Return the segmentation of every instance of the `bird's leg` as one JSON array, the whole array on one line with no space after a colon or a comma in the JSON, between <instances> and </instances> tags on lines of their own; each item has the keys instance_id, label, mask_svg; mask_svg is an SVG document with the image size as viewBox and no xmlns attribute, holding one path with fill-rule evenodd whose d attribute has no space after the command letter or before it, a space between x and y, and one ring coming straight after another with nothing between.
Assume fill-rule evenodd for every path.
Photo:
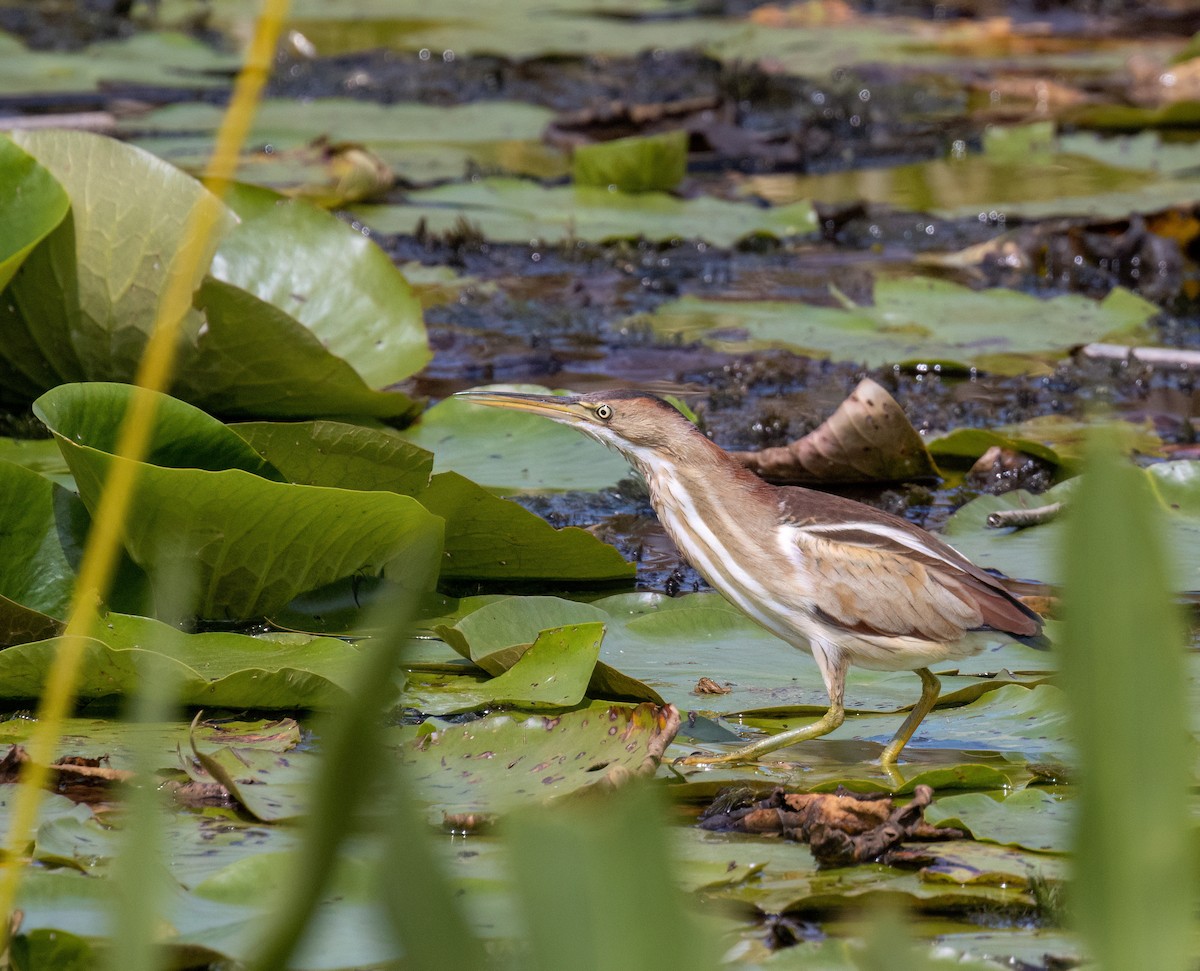
<instances>
[{"instance_id":1,"label":"bird's leg","mask_svg":"<svg viewBox=\"0 0 1200 971\"><path fill-rule=\"evenodd\" d=\"M922 679L922 690L921 695L908 716L880 756L880 764L885 766L895 762L898 756L912 736L920 723L932 708L939 695L941 682L926 668L920 668L915 671Z\"/></svg>"},{"instance_id":2,"label":"bird's leg","mask_svg":"<svg viewBox=\"0 0 1200 971\"><path fill-rule=\"evenodd\" d=\"M728 753L718 755L698 754L677 759L675 764L692 765L739 764L754 762L761 756L796 743L823 736L835 730L844 722L844 687L845 665L840 665L834 676L830 688L831 706L824 716L814 723L770 736Z\"/></svg>"}]
</instances>

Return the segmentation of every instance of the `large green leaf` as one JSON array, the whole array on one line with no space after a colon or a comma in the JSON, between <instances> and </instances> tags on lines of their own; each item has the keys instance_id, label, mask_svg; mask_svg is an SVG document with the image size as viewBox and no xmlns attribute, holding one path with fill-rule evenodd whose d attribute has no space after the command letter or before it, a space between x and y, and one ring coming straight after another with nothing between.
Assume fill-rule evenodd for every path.
<instances>
[{"instance_id":1,"label":"large green leaf","mask_svg":"<svg viewBox=\"0 0 1200 971\"><path fill-rule=\"evenodd\" d=\"M309 422L246 422L229 426L290 482L362 490L385 490L415 496L428 485L435 457L389 428L370 428L331 421Z\"/></svg>"},{"instance_id":2,"label":"large green leaf","mask_svg":"<svg viewBox=\"0 0 1200 971\"><path fill-rule=\"evenodd\" d=\"M197 294L197 304L205 313L206 325L183 364L176 382L177 395L205 408L231 415L292 417L351 414L396 418L414 412L417 406L402 392L378 391L369 386L351 364L331 352L321 338L283 310L234 285L207 278Z\"/></svg>"},{"instance_id":3,"label":"large green leaf","mask_svg":"<svg viewBox=\"0 0 1200 971\"><path fill-rule=\"evenodd\" d=\"M85 649L77 691L81 699L134 695L142 684L146 665L158 658L169 659L181 704L201 707L279 709L326 707L346 693L349 671L360 649L338 639L288 634L256 637L224 632L189 634L149 618L110 613L98 626ZM0 653L0 697L7 699L40 698L59 641L53 639L16 645Z\"/></svg>"},{"instance_id":4,"label":"large green leaf","mask_svg":"<svg viewBox=\"0 0 1200 971\"><path fill-rule=\"evenodd\" d=\"M446 520L445 553L440 575L454 579L513 579L559 581L614 581L634 578L636 565L625 560L616 549L603 543L588 532L575 526L558 529L514 503L495 497L476 484L453 472L435 474L428 488L417 496L426 509Z\"/></svg>"},{"instance_id":5,"label":"large green leaf","mask_svg":"<svg viewBox=\"0 0 1200 971\"><path fill-rule=\"evenodd\" d=\"M5 288L28 253L62 221L70 205L68 196L56 179L41 165L9 139L0 137L0 217L3 221L4 231L0 236L0 292Z\"/></svg>"},{"instance_id":6,"label":"large green leaf","mask_svg":"<svg viewBox=\"0 0 1200 971\"><path fill-rule=\"evenodd\" d=\"M470 687L457 686L445 694L440 705L436 695L427 690L422 693L419 707L422 712L444 715L486 707L516 707L526 710L573 707L582 701L592 679L604 633L603 623L586 623L544 629L513 664L493 678Z\"/></svg>"},{"instance_id":7,"label":"large green leaf","mask_svg":"<svg viewBox=\"0 0 1200 971\"><path fill-rule=\"evenodd\" d=\"M287 200L268 190L241 187L229 197L242 223L222 240L212 264L212 274L222 281L236 285L285 312L304 324L325 347L349 364L369 388L384 388L417 373L430 359L419 301L388 257L373 242L319 208L301 200ZM282 259L279 251L281 240L297 240Z\"/></svg>"},{"instance_id":8,"label":"large green leaf","mask_svg":"<svg viewBox=\"0 0 1200 971\"><path fill-rule=\"evenodd\" d=\"M43 638L53 632L54 618L64 618L73 588L76 563L88 525L87 512L74 494L36 473L6 461L0 461L0 598L0 646L35 638L28 636L40 632Z\"/></svg>"},{"instance_id":9,"label":"large green leaf","mask_svg":"<svg viewBox=\"0 0 1200 971\"><path fill-rule=\"evenodd\" d=\"M442 577L454 579L488 579L580 581L605 581L632 578L636 569L615 550L579 528L556 529L515 503L500 499L454 472L428 476L433 457L390 431L326 422L297 425L256 424L245 426L247 438L282 463L288 478L295 482L360 489L384 489L414 496L431 512L446 520Z\"/></svg>"},{"instance_id":10,"label":"large green leaf","mask_svg":"<svg viewBox=\"0 0 1200 971\"><path fill-rule=\"evenodd\" d=\"M536 416L505 409L485 408L452 396L427 410L416 423L403 431L403 436L434 453L434 471L455 471L487 487L503 493L530 492L546 490L597 489L610 486L631 474L626 460L560 424ZM517 390L549 394L546 387L499 385L487 390Z\"/></svg>"},{"instance_id":11,"label":"large green leaf","mask_svg":"<svg viewBox=\"0 0 1200 971\"><path fill-rule=\"evenodd\" d=\"M663 305L646 319L659 336L686 341L701 340L729 351L781 346L818 356L860 362L873 366L914 361L967 363L1003 373L1020 373L1039 363L1059 358L1073 345L1120 335L1124 340L1138 337L1159 308L1126 290L1115 289L1101 302L1074 295L1043 299L1006 289L975 290L936 279L905 277L877 280L872 305L834 308L787 302L717 300L686 297ZM731 332L748 335L733 341L723 335Z\"/></svg>"},{"instance_id":12,"label":"large green leaf","mask_svg":"<svg viewBox=\"0 0 1200 971\"><path fill-rule=\"evenodd\" d=\"M130 380L155 322L164 283L178 261L192 211L199 205L218 207L217 230L192 271L191 284L198 287L221 235L237 221L199 182L148 153L116 141L83 132L35 131L14 133L13 140L53 174L71 196L71 214L28 258L12 289L16 303L40 349L62 380ZM190 310L183 331L191 339L200 330L201 318Z\"/></svg>"},{"instance_id":13,"label":"large green leaf","mask_svg":"<svg viewBox=\"0 0 1200 971\"><path fill-rule=\"evenodd\" d=\"M630 194L589 186L543 187L532 181L492 178L411 192L405 205L363 205L351 209L358 218L380 232L412 234L420 223L432 232L447 232L465 219L493 241L527 243L533 239L549 243L577 239L599 241L645 237L652 240L699 239L726 247L749 235L765 234L781 238L807 234L816 228L816 217L808 202L770 209L703 196L686 200L656 192Z\"/></svg>"},{"instance_id":14,"label":"large green leaf","mask_svg":"<svg viewBox=\"0 0 1200 971\"><path fill-rule=\"evenodd\" d=\"M415 550L440 544L443 523L411 498L384 492L363 492L272 482L241 468L209 469L167 467L137 462L136 515L124 524L124 542L131 557L158 585L173 581L193 584L198 616L243 620L283 606L297 594L359 571L391 568L397 578L405 578L405 558ZM94 509L109 467L120 460L109 453L113 424L101 421L94 427L81 414L80 405L94 400L98 411L122 415L134 390L122 385L76 385L54 390L35 403L35 410L57 436L85 504ZM191 406L160 395L156 441L168 440L176 421L184 434L211 421ZM234 433L213 422L203 445L216 443L207 463L217 466L227 453L245 464L266 464ZM425 585L429 577L406 577L410 584ZM187 449L171 450L182 464Z\"/></svg>"}]
</instances>

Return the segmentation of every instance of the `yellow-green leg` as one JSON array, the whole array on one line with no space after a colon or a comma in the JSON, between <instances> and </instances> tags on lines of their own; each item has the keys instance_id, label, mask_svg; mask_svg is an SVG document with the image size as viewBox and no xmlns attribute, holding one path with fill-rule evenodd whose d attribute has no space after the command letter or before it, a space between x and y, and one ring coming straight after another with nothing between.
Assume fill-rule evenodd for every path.
<instances>
[{"instance_id":1,"label":"yellow-green leg","mask_svg":"<svg viewBox=\"0 0 1200 971\"><path fill-rule=\"evenodd\" d=\"M716 755L702 753L677 759L675 764L690 765L740 764L754 762L761 756L793 744L825 735L839 727L845 718L843 705L839 703L829 709L822 718L811 724L770 736L728 753Z\"/></svg>"},{"instance_id":2,"label":"yellow-green leg","mask_svg":"<svg viewBox=\"0 0 1200 971\"><path fill-rule=\"evenodd\" d=\"M926 667L915 670L922 680L922 691L920 697L898 731L882 752L879 760L881 765L887 765L895 762L900 753L912 736L918 726L932 708L940 693L940 682Z\"/></svg>"}]
</instances>

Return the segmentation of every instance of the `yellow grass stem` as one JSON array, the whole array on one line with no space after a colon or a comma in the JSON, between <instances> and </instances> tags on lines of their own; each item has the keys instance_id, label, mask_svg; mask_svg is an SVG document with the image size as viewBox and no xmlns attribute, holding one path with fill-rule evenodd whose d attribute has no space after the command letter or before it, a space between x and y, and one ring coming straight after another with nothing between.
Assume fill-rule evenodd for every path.
<instances>
[{"instance_id":1,"label":"yellow grass stem","mask_svg":"<svg viewBox=\"0 0 1200 971\"><path fill-rule=\"evenodd\" d=\"M37 724L28 744L29 756L13 808L13 816L5 842L5 865L0 871L0 944L6 938L36 821L57 740L75 699L78 670L97 617L98 605L109 590L120 547L122 526L129 512L134 491L138 460L145 456L154 424L156 401L153 394L136 392L121 427L117 448L93 521L72 598L69 617L40 701ZM243 67L239 74L203 181L211 191L192 208L182 245L170 266L153 328L135 378L135 385L153 391L166 391L172 374L181 324L192 303L192 287L222 213L221 201L235 173L238 157L260 99L289 6L289 0L265 0Z\"/></svg>"}]
</instances>

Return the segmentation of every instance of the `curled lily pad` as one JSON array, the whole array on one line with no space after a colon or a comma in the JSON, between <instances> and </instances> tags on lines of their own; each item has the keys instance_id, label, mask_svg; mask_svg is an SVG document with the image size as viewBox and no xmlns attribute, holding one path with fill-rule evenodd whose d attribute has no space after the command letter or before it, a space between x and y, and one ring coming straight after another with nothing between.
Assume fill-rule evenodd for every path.
<instances>
[{"instance_id":1,"label":"curled lily pad","mask_svg":"<svg viewBox=\"0 0 1200 971\"><path fill-rule=\"evenodd\" d=\"M329 422L310 424L247 424L234 428L265 454L279 462L288 480L299 483L397 492L415 497L425 508L446 521L441 577L458 580L511 580L608 581L632 578L636 568L614 549L580 528L556 529L517 504L496 497L477 484L450 471L429 477L434 456L388 429L374 429Z\"/></svg>"},{"instance_id":2,"label":"curled lily pad","mask_svg":"<svg viewBox=\"0 0 1200 971\"><path fill-rule=\"evenodd\" d=\"M269 190L241 187L228 198L242 222L222 240L211 267L215 278L239 287L282 310L304 325L319 342L349 365L369 388L385 388L419 371L430 359L419 301L388 257L370 240L317 207L301 200L289 200ZM282 240L291 241L286 258L280 260L279 247Z\"/></svg>"},{"instance_id":3,"label":"curled lily pad","mask_svg":"<svg viewBox=\"0 0 1200 971\"><path fill-rule=\"evenodd\" d=\"M397 578L404 576L404 562L415 549L441 544L442 522L413 499L386 492L363 492L272 482L244 468L248 465L268 469L259 456L237 435L182 402L160 395L152 458L182 462L194 447L209 468L168 467L150 462L137 463L136 515L125 524L124 541L130 556L156 582L192 582L198 617L246 619L281 607L298 594L362 570L379 571L390 565ZM80 418L81 403L94 402L98 411L123 414L134 391L125 385L69 385L42 396L34 408L58 439L86 505L94 509L112 463L129 461L110 455L112 425L105 423L95 426ZM178 426L183 436L197 433L188 448L172 446L171 431ZM408 577L409 582L424 586L428 577ZM212 469L226 461L243 467Z\"/></svg>"},{"instance_id":4,"label":"curled lily pad","mask_svg":"<svg viewBox=\"0 0 1200 971\"><path fill-rule=\"evenodd\" d=\"M62 221L70 205L67 194L49 172L9 139L0 137L0 212L4 212L5 234L0 244L0 292L7 286L21 263L31 250Z\"/></svg>"},{"instance_id":5,"label":"curled lily pad","mask_svg":"<svg viewBox=\"0 0 1200 971\"><path fill-rule=\"evenodd\" d=\"M568 708L582 701L592 679L604 632L603 623L586 623L548 629L539 633L535 641L520 653L519 657L489 680L464 688L460 686L445 693L444 704L436 707L430 704L432 696L427 690L422 697L421 711L448 714L484 707L515 706L524 709Z\"/></svg>"},{"instance_id":6,"label":"curled lily pad","mask_svg":"<svg viewBox=\"0 0 1200 971\"><path fill-rule=\"evenodd\" d=\"M13 140L55 176L71 199L71 213L28 258L12 289L13 298L39 349L60 381L91 380L131 380L156 319L158 305L167 279L179 257L193 209L201 204L216 210L216 231L193 271L191 286L199 286L221 234L233 226L237 218L196 180L140 149L85 132L49 131L15 132ZM202 323L199 313L190 310L182 331L193 339Z\"/></svg>"},{"instance_id":7,"label":"curled lily pad","mask_svg":"<svg viewBox=\"0 0 1200 971\"><path fill-rule=\"evenodd\" d=\"M805 436L784 446L734 454L749 468L770 481L836 483L870 481L893 481L936 476L937 469L921 437L892 396L872 379L863 379L855 389L821 425Z\"/></svg>"}]
</instances>

